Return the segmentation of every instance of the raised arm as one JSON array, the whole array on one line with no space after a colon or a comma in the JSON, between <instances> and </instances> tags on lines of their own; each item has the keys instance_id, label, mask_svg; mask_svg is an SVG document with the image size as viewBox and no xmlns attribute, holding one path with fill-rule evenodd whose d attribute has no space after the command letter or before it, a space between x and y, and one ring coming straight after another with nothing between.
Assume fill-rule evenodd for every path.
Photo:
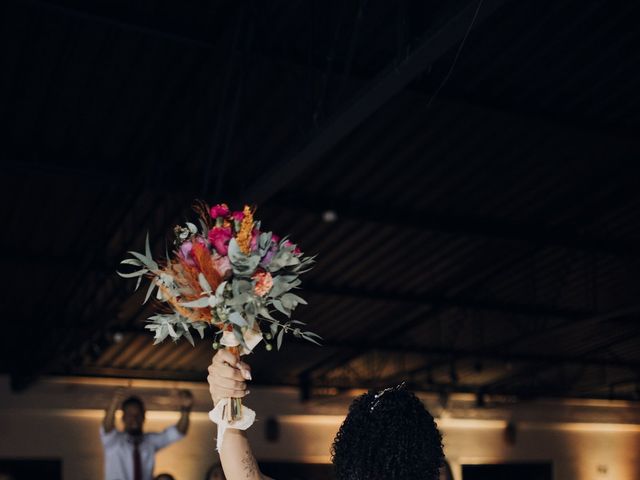
<instances>
[{"instance_id":1,"label":"raised arm","mask_svg":"<svg viewBox=\"0 0 640 480\"><path fill-rule=\"evenodd\" d=\"M243 362L238 361L234 355L225 350L220 350L214 357L209 369L208 381L214 407L220 401L227 398L240 398L247 395L246 380L251 380L250 367ZM256 460L244 431L230 428L225 431L223 443L219 453L223 469L227 480L269 480L260 471Z\"/></svg>"},{"instance_id":2,"label":"raised arm","mask_svg":"<svg viewBox=\"0 0 640 480\"><path fill-rule=\"evenodd\" d=\"M111 432L115 427L115 415L119 407L122 400L123 394L123 388L118 388L115 392L109 405L106 409L102 424L105 433Z\"/></svg>"},{"instance_id":3,"label":"raised arm","mask_svg":"<svg viewBox=\"0 0 640 480\"><path fill-rule=\"evenodd\" d=\"M182 390L179 392L180 400L180 417L176 425L177 430L184 436L188 432L189 424L189 420L190 414L193 404L193 397L192 393L188 390Z\"/></svg>"}]
</instances>

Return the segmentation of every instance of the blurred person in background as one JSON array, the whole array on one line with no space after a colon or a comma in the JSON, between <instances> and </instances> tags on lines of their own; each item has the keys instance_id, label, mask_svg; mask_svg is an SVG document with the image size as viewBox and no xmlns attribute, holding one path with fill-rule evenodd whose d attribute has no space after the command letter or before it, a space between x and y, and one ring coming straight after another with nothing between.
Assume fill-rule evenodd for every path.
<instances>
[{"instance_id":1,"label":"blurred person in background","mask_svg":"<svg viewBox=\"0 0 640 480\"><path fill-rule=\"evenodd\" d=\"M155 463L155 452L183 438L187 433L189 426L189 418L193 402L193 397L190 391L184 390L179 392L179 401L180 417L177 423L158 433L145 433L143 429L145 417L145 407L143 402L139 397L131 396L122 401L123 389L118 389L106 411L100 430L100 435L104 449L105 471L105 480L152 480ZM125 430L119 431L115 426L115 415L120 405L122 412L122 422Z\"/></svg>"}]
</instances>

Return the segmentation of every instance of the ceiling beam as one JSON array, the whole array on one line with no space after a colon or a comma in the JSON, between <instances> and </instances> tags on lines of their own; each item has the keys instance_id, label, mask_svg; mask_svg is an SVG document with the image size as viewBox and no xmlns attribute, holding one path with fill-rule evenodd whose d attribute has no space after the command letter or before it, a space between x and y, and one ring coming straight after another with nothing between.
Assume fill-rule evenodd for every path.
<instances>
[{"instance_id":1,"label":"ceiling beam","mask_svg":"<svg viewBox=\"0 0 640 480\"><path fill-rule=\"evenodd\" d=\"M558 307L539 304L528 304L459 296L450 296L431 293L418 294L394 293L346 287L334 287L326 285L316 285L309 283L305 283L305 292L318 295L344 297L362 300L395 303L418 306L427 306L457 308L525 316L532 317L544 317L563 318L577 320L586 319L593 315L592 311L566 307Z\"/></svg>"},{"instance_id":2,"label":"ceiling beam","mask_svg":"<svg viewBox=\"0 0 640 480\"><path fill-rule=\"evenodd\" d=\"M443 21L435 31L426 35L409 54L399 60L394 60L383 72L364 87L343 110L330 117L325 125L313 133L311 138L294 154L279 162L262 175L242 193L240 200L260 204L264 202L321 159L380 108L396 95L402 91L427 68L463 40L471 25L478 26L510 0L484 0L479 9L477 1L468 1L459 11Z\"/></svg>"},{"instance_id":3,"label":"ceiling beam","mask_svg":"<svg viewBox=\"0 0 640 480\"><path fill-rule=\"evenodd\" d=\"M527 381L535 380L541 374L562 367L563 363L545 362L531 362L533 363L497 379L484 387L487 392L490 392L500 388L507 387L522 380ZM634 333L626 331L619 333L600 345L588 349L580 354L583 358L588 358L592 355L604 352L616 344L624 342L638 335L638 331ZM613 356L608 363L598 365L585 363L584 366L607 366L627 368L633 371L638 371L640 368L636 362L628 362L621 360L617 357Z\"/></svg>"},{"instance_id":4,"label":"ceiling beam","mask_svg":"<svg viewBox=\"0 0 640 480\"><path fill-rule=\"evenodd\" d=\"M401 345L360 342L324 341L322 346L344 350L357 351L361 353L367 353L376 351L390 353L413 353L427 356L446 357L449 362L463 359L488 360L503 362L524 363L534 363L540 365L560 366L560 364L569 365L600 366L622 368L640 369L640 361L597 357L591 355L564 355L537 353L533 354L504 351L489 349L471 349L410 345ZM426 365L425 369L430 368Z\"/></svg>"},{"instance_id":5,"label":"ceiling beam","mask_svg":"<svg viewBox=\"0 0 640 480\"><path fill-rule=\"evenodd\" d=\"M370 203L314 194L310 195L303 192L285 191L277 194L273 200L280 207L312 213L319 217L328 210L334 210L340 219L374 223L466 237L481 237L551 247L558 247L574 250L610 254L622 256L640 256L640 246L635 242L628 242L620 239L602 238L579 234L567 227L557 227L553 228L522 222L513 222L495 218L466 215L444 214L432 211L426 211L392 208L387 205Z\"/></svg>"},{"instance_id":6,"label":"ceiling beam","mask_svg":"<svg viewBox=\"0 0 640 480\"><path fill-rule=\"evenodd\" d=\"M568 319L549 326L540 327L533 331L520 334L498 344L488 346L479 351L486 352L507 352L524 341L547 336L553 336L557 337L559 333L587 324L596 324L618 319L627 319L634 321L640 313L640 305L631 305L587 317ZM333 355L324 358L301 373L304 378L323 374L341 367L368 351L354 348L339 356ZM413 329L421 318L430 316L430 311L427 312L413 317L409 317L409 321L403 321L393 322L394 325L410 324ZM376 341L375 345L383 345L384 338L393 338L404 330L396 327L391 333L387 333ZM429 366L425 366L424 370L430 368L436 368L444 364L450 364L450 357L445 360L431 361ZM542 362L543 368L553 368L553 363ZM598 350L588 351L588 355L599 353ZM439 347L434 347L432 351L437 352ZM441 352L447 352L447 349L442 349ZM448 350L449 355L454 350ZM542 368L538 364L537 369ZM421 353L428 353L426 350ZM431 310L441 310L437 308Z\"/></svg>"}]
</instances>

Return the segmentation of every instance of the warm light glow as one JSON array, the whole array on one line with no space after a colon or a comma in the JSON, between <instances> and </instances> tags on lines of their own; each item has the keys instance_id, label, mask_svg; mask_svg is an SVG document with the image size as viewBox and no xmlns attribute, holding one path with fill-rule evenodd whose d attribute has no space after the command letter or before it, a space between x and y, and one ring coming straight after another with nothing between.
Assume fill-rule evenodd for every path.
<instances>
[{"instance_id":1,"label":"warm light glow","mask_svg":"<svg viewBox=\"0 0 640 480\"><path fill-rule=\"evenodd\" d=\"M583 432L610 432L614 433L623 432L630 432L635 433L640 432L640 424L634 424L600 423L559 422L555 423L534 423L523 422L518 424L526 428L546 429Z\"/></svg>"},{"instance_id":2,"label":"warm light glow","mask_svg":"<svg viewBox=\"0 0 640 480\"><path fill-rule=\"evenodd\" d=\"M439 428L443 428L447 429L450 428L473 429L501 429L506 428L507 421L503 420L466 419L446 417L435 420Z\"/></svg>"},{"instance_id":3,"label":"warm light glow","mask_svg":"<svg viewBox=\"0 0 640 480\"><path fill-rule=\"evenodd\" d=\"M115 387L123 387L141 389L149 388L152 389L202 389L206 388L205 384L200 382L190 382L167 380L145 379L132 379L108 377L51 377L47 378L47 383L67 385L85 385Z\"/></svg>"},{"instance_id":4,"label":"warm light glow","mask_svg":"<svg viewBox=\"0 0 640 480\"><path fill-rule=\"evenodd\" d=\"M345 416L337 415L282 415L278 416L278 420L284 423L331 426L339 426L344 420Z\"/></svg>"},{"instance_id":5,"label":"warm light glow","mask_svg":"<svg viewBox=\"0 0 640 480\"><path fill-rule=\"evenodd\" d=\"M90 419L102 419L104 416L104 410L100 409L45 409L43 410L38 410L38 414L49 414L57 416L85 418ZM146 420L153 421L174 421L179 417L180 413L175 410L148 410L145 415ZM207 412L191 412L190 417L192 421L210 421Z\"/></svg>"}]
</instances>

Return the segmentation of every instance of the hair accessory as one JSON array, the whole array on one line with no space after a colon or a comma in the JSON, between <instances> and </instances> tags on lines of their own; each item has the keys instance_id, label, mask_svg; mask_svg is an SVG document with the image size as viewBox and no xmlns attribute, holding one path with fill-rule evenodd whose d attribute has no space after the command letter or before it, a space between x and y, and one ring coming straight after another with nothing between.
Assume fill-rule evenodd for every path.
<instances>
[{"instance_id":1,"label":"hair accessory","mask_svg":"<svg viewBox=\"0 0 640 480\"><path fill-rule=\"evenodd\" d=\"M403 382L398 385L393 387L389 387L380 391L374 395L372 405L370 408L370 412L371 414L379 404L383 395L391 391L398 391L405 388L405 382Z\"/></svg>"}]
</instances>

